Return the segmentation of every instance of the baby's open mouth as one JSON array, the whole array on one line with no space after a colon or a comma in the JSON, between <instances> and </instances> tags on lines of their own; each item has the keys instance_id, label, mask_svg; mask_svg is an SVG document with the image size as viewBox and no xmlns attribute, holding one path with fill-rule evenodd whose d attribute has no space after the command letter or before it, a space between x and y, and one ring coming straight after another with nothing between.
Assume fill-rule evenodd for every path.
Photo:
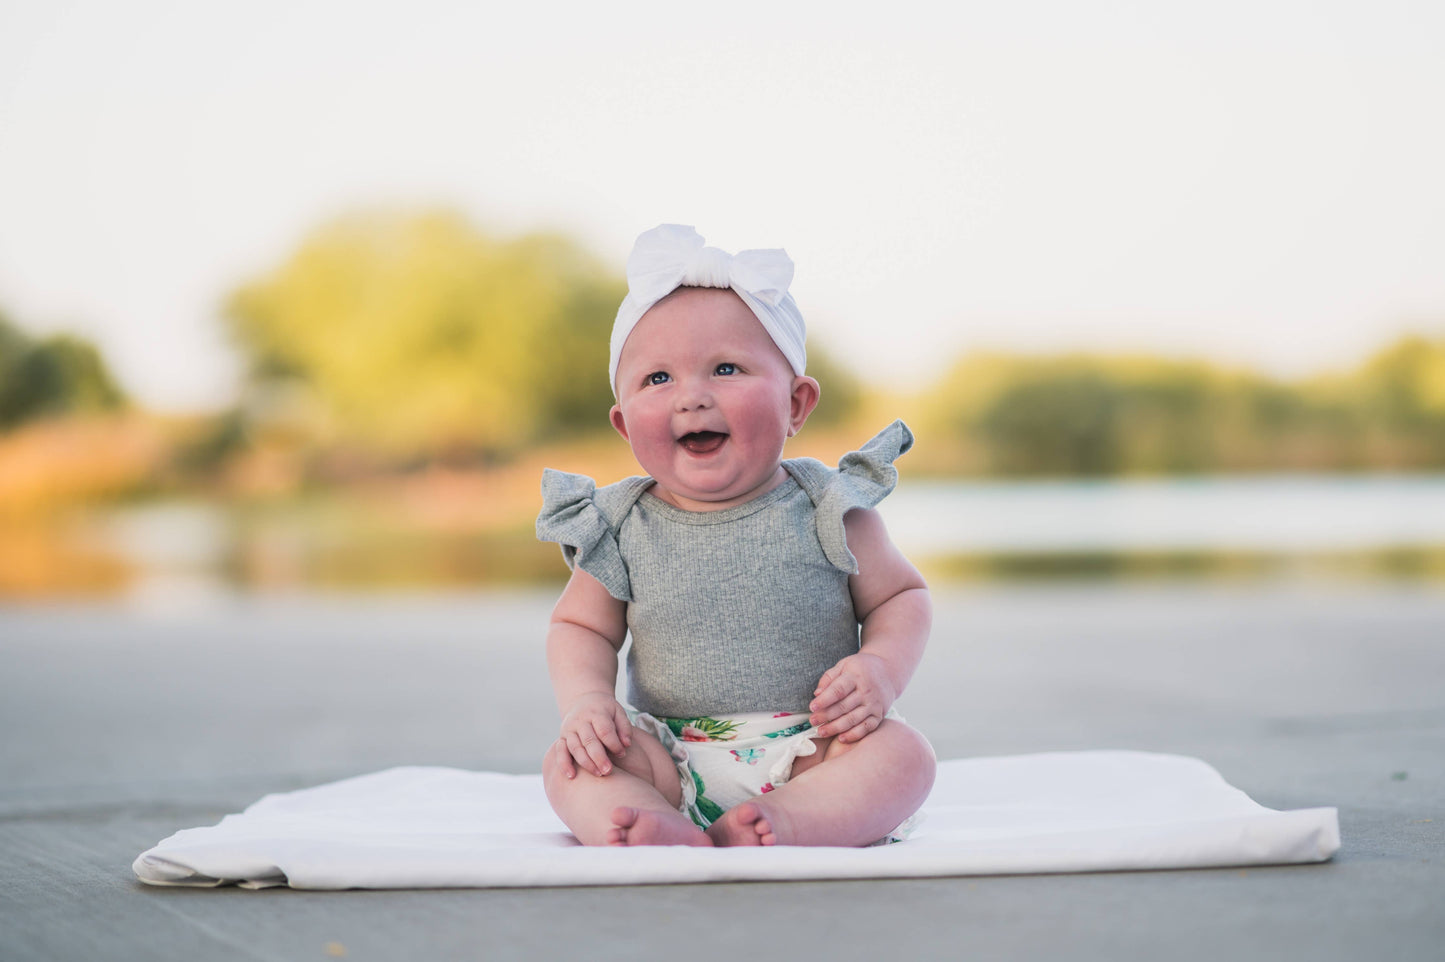
<instances>
[{"instance_id":1,"label":"baby's open mouth","mask_svg":"<svg viewBox=\"0 0 1445 962\"><path fill-rule=\"evenodd\" d=\"M686 434L678 439L678 443L692 454L708 454L717 451L724 443L729 436L725 433L710 431L700 431Z\"/></svg>"}]
</instances>

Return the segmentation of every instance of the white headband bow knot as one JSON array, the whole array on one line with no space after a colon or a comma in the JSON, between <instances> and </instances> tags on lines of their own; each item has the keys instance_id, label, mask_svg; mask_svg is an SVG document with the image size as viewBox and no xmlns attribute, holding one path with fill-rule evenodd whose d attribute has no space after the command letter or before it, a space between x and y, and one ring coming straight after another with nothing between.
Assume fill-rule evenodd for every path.
<instances>
[{"instance_id":1,"label":"white headband bow knot","mask_svg":"<svg viewBox=\"0 0 1445 962\"><path fill-rule=\"evenodd\" d=\"M639 235L627 263L629 291L619 308L611 337L610 379L615 393L618 361L626 339L648 309L680 286L733 289L755 314L797 375L803 375L806 364L804 320L787 290L793 278L793 263L783 249L746 250L733 255L717 248L706 247L704 239L692 226L665 224Z\"/></svg>"}]
</instances>

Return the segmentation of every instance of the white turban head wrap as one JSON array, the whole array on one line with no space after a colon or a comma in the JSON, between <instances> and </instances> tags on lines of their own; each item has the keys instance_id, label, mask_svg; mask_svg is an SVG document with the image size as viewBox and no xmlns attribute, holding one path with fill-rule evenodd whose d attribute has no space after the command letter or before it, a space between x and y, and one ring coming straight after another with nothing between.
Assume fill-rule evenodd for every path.
<instances>
[{"instance_id":1,"label":"white turban head wrap","mask_svg":"<svg viewBox=\"0 0 1445 962\"><path fill-rule=\"evenodd\" d=\"M609 378L616 394L616 376L622 349L635 326L653 305L682 285L733 290L754 313L797 375L804 375L806 364L805 323L788 289L793 276L793 263L783 249L747 250L731 255L720 249L704 246L704 238L691 226L665 224L640 234L626 264L629 290L618 310L611 336Z\"/></svg>"}]
</instances>

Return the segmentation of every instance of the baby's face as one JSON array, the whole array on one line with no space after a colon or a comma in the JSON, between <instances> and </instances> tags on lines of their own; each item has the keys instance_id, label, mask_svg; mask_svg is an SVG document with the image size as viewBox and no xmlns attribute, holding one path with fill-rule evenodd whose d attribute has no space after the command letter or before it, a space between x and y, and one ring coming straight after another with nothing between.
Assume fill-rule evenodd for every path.
<instances>
[{"instance_id":1,"label":"baby's face","mask_svg":"<svg viewBox=\"0 0 1445 962\"><path fill-rule=\"evenodd\" d=\"M720 289L681 289L653 306L633 329L620 354L617 377L618 402L611 411L612 424L628 441L640 466L657 482L653 493L687 510L716 510L753 499L786 479L780 461L784 442L802 426L818 399L818 384L809 377L794 375L789 364L750 309L733 291Z\"/></svg>"}]
</instances>

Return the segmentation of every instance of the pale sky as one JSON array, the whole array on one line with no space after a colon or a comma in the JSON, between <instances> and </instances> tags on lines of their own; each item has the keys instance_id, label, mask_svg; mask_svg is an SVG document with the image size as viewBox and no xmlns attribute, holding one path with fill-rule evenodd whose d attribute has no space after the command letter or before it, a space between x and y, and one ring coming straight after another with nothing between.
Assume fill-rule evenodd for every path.
<instances>
[{"instance_id":1,"label":"pale sky","mask_svg":"<svg viewBox=\"0 0 1445 962\"><path fill-rule=\"evenodd\" d=\"M922 385L955 353L972 348L1140 350L1198 355L1290 375L1354 363L1405 329L1445 331L1445 4L1430 2L999 3L658 3L220 2L0 0L0 308L32 331L70 328L97 340L128 389L147 405L175 409L223 404L234 395L238 368L217 315L226 292L283 261L309 231L340 212L372 206L452 206L500 235L544 228L565 230L619 271L635 234L662 222L692 223L717 247L786 247L798 266L793 290L817 340L876 383Z\"/></svg>"}]
</instances>

